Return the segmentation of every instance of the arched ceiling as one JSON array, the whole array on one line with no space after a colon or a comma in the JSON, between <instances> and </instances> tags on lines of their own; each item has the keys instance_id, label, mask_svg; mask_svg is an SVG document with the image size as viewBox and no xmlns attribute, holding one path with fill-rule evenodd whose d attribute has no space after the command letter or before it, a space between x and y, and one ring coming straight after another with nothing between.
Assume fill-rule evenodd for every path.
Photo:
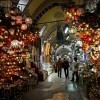
<instances>
[{"instance_id":1,"label":"arched ceiling","mask_svg":"<svg viewBox=\"0 0 100 100\"><path fill-rule=\"evenodd\" d=\"M42 37L41 37L43 41L48 40L49 40L52 45L55 46L55 44L62 45L62 43L67 45L70 44L71 40L75 39L75 37L71 36L70 36L69 40L65 40L61 42L59 42L56 38L57 30L57 26L59 25L63 25L61 26L65 25L66 22L65 21L66 16L65 15L62 9L62 5L68 5L71 1L77 3L75 4L80 4L84 3L85 0L12 0L13 4L17 4L22 3L24 4L20 4L20 9L22 5L23 6L26 6L24 10L25 14L26 14L32 17L33 21L33 25L37 25L37 28L38 26L40 30L44 25L46 26L46 30L43 33ZM25 3L28 2L28 4Z\"/></svg>"},{"instance_id":2,"label":"arched ceiling","mask_svg":"<svg viewBox=\"0 0 100 100\"><path fill-rule=\"evenodd\" d=\"M59 43L60 42L56 40L57 29L57 25L59 24L63 24L61 25L65 24L65 21L64 21L66 17L61 7L62 4L66 4L66 5L70 2L72 1L70 0L29 0L28 6L25 8L25 12L27 13L32 17L33 21L33 25L37 25L37 28L38 26L40 30L45 24L46 28L46 29L43 34L41 38L42 38L43 41L47 40L51 41L49 42L54 45ZM81 4L85 1L83 0L71 0L77 4ZM63 43L65 44L69 44L74 37L70 37L70 40L65 41L67 40L64 40Z\"/></svg>"}]
</instances>

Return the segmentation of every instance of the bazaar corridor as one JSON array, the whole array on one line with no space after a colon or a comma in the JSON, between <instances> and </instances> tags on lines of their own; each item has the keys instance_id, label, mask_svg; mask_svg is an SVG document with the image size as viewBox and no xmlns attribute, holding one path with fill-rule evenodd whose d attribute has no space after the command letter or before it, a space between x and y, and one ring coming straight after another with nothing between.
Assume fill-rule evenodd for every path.
<instances>
[{"instance_id":1,"label":"bazaar corridor","mask_svg":"<svg viewBox=\"0 0 100 100\"><path fill-rule=\"evenodd\" d=\"M75 83L70 81L71 77L71 72L70 70L70 75L69 79L66 79L64 75L64 72L61 78L60 79L57 75L57 73L52 73L44 82L40 82L36 87L35 85L33 89L30 89L30 91L23 95L22 99L20 100L88 100L83 93L83 92L80 87L79 84Z\"/></svg>"},{"instance_id":2,"label":"bazaar corridor","mask_svg":"<svg viewBox=\"0 0 100 100\"><path fill-rule=\"evenodd\" d=\"M100 0L0 0L0 100L100 100Z\"/></svg>"}]
</instances>

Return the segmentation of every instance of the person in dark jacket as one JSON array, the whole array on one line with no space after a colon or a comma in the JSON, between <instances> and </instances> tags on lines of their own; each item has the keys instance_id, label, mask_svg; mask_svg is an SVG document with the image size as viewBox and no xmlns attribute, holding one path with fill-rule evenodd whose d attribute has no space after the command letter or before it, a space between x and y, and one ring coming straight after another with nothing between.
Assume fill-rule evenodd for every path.
<instances>
[{"instance_id":1,"label":"person in dark jacket","mask_svg":"<svg viewBox=\"0 0 100 100\"><path fill-rule=\"evenodd\" d=\"M64 61L62 62L62 66L64 69L65 77L68 78L69 78L69 61L64 58Z\"/></svg>"},{"instance_id":2,"label":"person in dark jacket","mask_svg":"<svg viewBox=\"0 0 100 100\"><path fill-rule=\"evenodd\" d=\"M62 62L60 57L59 59L56 63L57 70L58 74L58 78L59 76L61 79L62 73Z\"/></svg>"}]
</instances>

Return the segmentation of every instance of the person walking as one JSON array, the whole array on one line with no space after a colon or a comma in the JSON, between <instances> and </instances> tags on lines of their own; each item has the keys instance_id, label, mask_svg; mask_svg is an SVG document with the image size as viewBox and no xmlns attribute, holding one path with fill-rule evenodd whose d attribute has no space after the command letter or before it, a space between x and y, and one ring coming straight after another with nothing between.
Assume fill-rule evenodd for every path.
<instances>
[{"instance_id":1,"label":"person walking","mask_svg":"<svg viewBox=\"0 0 100 100\"><path fill-rule=\"evenodd\" d=\"M62 62L60 57L59 59L56 63L57 70L58 76L59 77L61 78L62 74Z\"/></svg>"},{"instance_id":2,"label":"person walking","mask_svg":"<svg viewBox=\"0 0 100 100\"><path fill-rule=\"evenodd\" d=\"M62 66L64 69L64 73L66 78L69 78L69 61L68 60L64 58L64 61L62 62Z\"/></svg>"},{"instance_id":3,"label":"person walking","mask_svg":"<svg viewBox=\"0 0 100 100\"><path fill-rule=\"evenodd\" d=\"M74 61L72 67L72 72L73 70L72 75L72 80L70 81L74 82L74 78L76 75L76 82L79 82L79 75L78 75L79 63L77 61L77 57L74 57Z\"/></svg>"}]
</instances>

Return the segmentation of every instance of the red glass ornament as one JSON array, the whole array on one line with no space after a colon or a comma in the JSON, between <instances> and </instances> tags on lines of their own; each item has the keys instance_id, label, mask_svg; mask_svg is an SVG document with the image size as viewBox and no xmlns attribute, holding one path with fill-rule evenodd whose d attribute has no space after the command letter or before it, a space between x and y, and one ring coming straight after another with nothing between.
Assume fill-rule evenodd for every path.
<instances>
[{"instance_id":1,"label":"red glass ornament","mask_svg":"<svg viewBox=\"0 0 100 100\"><path fill-rule=\"evenodd\" d=\"M77 9L76 6L74 6L70 8L70 11L74 13L74 11L75 13Z\"/></svg>"},{"instance_id":2,"label":"red glass ornament","mask_svg":"<svg viewBox=\"0 0 100 100\"><path fill-rule=\"evenodd\" d=\"M67 22L71 22L71 19L70 18L66 18L65 21Z\"/></svg>"},{"instance_id":3,"label":"red glass ornament","mask_svg":"<svg viewBox=\"0 0 100 100\"><path fill-rule=\"evenodd\" d=\"M74 20L78 20L78 15L75 15L74 18Z\"/></svg>"},{"instance_id":4,"label":"red glass ornament","mask_svg":"<svg viewBox=\"0 0 100 100\"><path fill-rule=\"evenodd\" d=\"M32 19L29 17L28 16L25 20L26 23L28 24L32 24Z\"/></svg>"},{"instance_id":5,"label":"red glass ornament","mask_svg":"<svg viewBox=\"0 0 100 100\"><path fill-rule=\"evenodd\" d=\"M82 15L84 13L84 9L82 8L78 8L76 12L78 16Z\"/></svg>"},{"instance_id":6,"label":"red glass ornament","mask_svg":"<svg viewBox=\"0 0 100 100\"><path fill-rule=\"evenodd\" d=\"M26 30L27 29L27 25L26 24L22 24L21 27L22 30Z\"/></svg>"}]
</instances>

